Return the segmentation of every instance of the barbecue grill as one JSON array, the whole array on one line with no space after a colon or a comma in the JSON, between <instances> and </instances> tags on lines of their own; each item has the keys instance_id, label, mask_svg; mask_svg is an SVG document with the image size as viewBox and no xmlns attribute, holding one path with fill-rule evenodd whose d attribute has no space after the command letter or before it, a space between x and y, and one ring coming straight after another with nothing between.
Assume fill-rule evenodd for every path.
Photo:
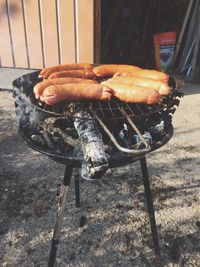
<instances>
[{"instance_id":1,"label":"barbecue grill","mask_svg":"<svg viewBox=\"0 0 200 267\"><path fill-rule=\"evenodd\" d=\"M71 102L63 102L54 106L49 106L35 99L33 92L33 88L35 84L41 81L38 77L40 70L20 77L13 82L13 93L15 100L16 113L19 119L19 132L26 144L33 149L48 156L55 161L65 165L65 172L60 192L58 211L53 236L49 258L48 266L54 266L61 231L62 221L67 194L74 168L82 168L84 161L84 157L79 139L74 124L77 114L77 110L84 110L87 116L82 119L89 123L95 123L101 135L108 161L108 168L117 167L140 160L149 217L156 260L160 261L160 250L156 224L154 213L154 208L151 195L148 172L145 155L150 152L159 148L167 143L173 135L172 116L176 109L182 96L181 87L181 83L170 77L171 94L167 97L163 98L158 104L152 106L141 104L128 104L114 99L108 102L89 101ZM80 206L79 180L83 173L79 175L74 175L75 179L75 189L76 207ZM100 175L93 178L100 178L105 172L100 170Z\"/></svg>"}]
</instances>

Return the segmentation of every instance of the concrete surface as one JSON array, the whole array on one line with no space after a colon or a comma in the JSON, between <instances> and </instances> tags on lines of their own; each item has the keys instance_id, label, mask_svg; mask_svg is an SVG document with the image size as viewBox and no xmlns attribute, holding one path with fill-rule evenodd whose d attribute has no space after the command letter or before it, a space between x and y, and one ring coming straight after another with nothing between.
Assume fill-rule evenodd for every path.
<instances>
[{"instance_id":1,"label":"concrete surface","mask_svg":"<svg viewBox=\"0 0 200 267\"><path fill-rule=\"evenodd\" d=\"M37 70L30 69L12 68L0 68L0 88L3 89L12 89L12 83L14 80L20 76L36 71Z\"/></svg>"}]
</instances>

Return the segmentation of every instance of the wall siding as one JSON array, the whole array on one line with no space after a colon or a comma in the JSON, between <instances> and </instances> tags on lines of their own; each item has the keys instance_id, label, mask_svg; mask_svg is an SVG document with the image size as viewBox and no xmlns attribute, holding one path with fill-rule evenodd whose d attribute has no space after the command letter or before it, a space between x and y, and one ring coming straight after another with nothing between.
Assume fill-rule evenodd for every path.
<instances>
[{"instance_id":1,"label":"wall siding","mask_svg":"<svg viewBox=\"0 0 200 267\"><path fill-rule=\"evenodd\" d=\"M14 67L35 69L39 69L48 66L67 63L80 62L84 62L93 63L94 59L94 0L0 0L0 36L4 36L0 40L0 67Z\"/></svg>"}]
</instances>

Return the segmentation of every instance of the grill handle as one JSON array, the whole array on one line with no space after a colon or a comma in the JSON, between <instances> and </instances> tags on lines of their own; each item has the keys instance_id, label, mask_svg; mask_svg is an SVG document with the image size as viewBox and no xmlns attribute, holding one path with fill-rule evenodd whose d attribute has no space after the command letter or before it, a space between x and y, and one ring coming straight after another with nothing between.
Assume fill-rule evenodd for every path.
<instances>
[{"instance_id":1,"label":"grill handle","mask_svg":"<svg viewBox=\"0 0 200 267\"><path fill-rule=\"evenodd\" d=\"M128 116L124 110L123 112L131 126L136 132L138 134L142 141L145 146L145 148L139 150L133 149L131 149L125 148L121 146L113 135L107 127L99 117L94 113L92 109L89 111L91 111L93 115L97 120L102 127L105 132L110 138L111 140L118 150L122 151L121 152L134 154L137 155L149 152L151 149L150 145L148 144L142 135L139 130Z\"/></svg>"}]
</instances>

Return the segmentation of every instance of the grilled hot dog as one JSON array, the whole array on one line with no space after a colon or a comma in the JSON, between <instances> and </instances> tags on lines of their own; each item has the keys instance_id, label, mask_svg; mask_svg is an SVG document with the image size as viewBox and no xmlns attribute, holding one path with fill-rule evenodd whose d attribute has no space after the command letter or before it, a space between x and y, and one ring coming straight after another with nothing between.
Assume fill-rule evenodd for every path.
<instances>
[{"instance_id":1,"label":"grilled hot dog","mask_svg":"<svg viewBox=\"0 0 200 267\"><path fill-rule=\"evenodd\" d=\"M92 71L88 70L69 70L67 71L62 71L53 73L50 75L49 75L48 79L58 78L63 77L71 77L78 78L91 79L95 78L95 74Z\"/></svg>"},{"instance_id":2,"label":"grilled hot dog","mask_svg":"<svg viewBox=\"0 0 200 267\"><path fill-rule=\"evenodd\" d=\"M39 99L41 95L42 97L43 92L48 86L55 85L61 85L71 83L76 83L74 84L81 83L97 83L97 81L88 79L75 78L71 78L69 77L67 78L56 78L48 80L44 80L41 82L37 83L34 87L33 91L35 95L36 99Z\"/></svg>"},{"instance_id":3,"label":"grilled hot dog","mask_svg":"<svg viewBox=\"0 0 200 267\"><path fill-rule=\"evenodd\" d=\"M169 78L169 76L165 73L159 71L144 69L136 69L131 71L129 70L125 70L120 72L116 72L114 76L114 77L121 76L136 77L141 78L145 78L154 80L163 82L167 84L168 84Z\"/></svg>"},{"instance_id":4,"label":"grilled hot dog","mask_svg":"<svg viewBox=\"0 0 200 267\"><path fill-rule=\"evenodd\" d=\"M131 70L129 71L133 71L141 68L131 65L109 64L104 64L106 65L101 65L93 68L93 71L97 77L105 77L112 76L117 72L121 72Z\"/></svg>"},{"instance_id":5,"label":"grilled hot dog","mask_svg":"<svg viewBox=\"0 0 200 267\"><path fill-rule=\"evenodd\" d=\"M158 103L160 99L160 94L155 90L150 88L147 90L146 88L142 88L134 85L131 86L127 84L121 84L117 83L119 84L113 84L108 86L108 88L112 88L114 91L114 96L120 100L129 103L139 103L148 104L150 105ZM106 87L106 82L102 82L101 85L105 85Z\"/></svg>"},{"instance_id":6,"label":"grilled hot dog","mask_svg":"<svg viewBox=\"0 0 200 267\"><path fill-rule=\"evenodd\" d=\"M112 86L112 84L116 84L116 86L122 84L126 84L132 86L130 85L138 86L143 88L150 89L150 88L155 90L158 91L161 96L166 96L170 94L170 87L164 83L159 81L157 81L150 79L134 77L127 77L119 76L114 78L108 79L109 80L103 82L102 84L113 87Z\"/></svg>"},{"instance_id":7,"label":"grilled hot dog","mask_svg":"<svg viewBox=\"0 0 200 267\"><path fill-rule=\"evenodd\" d=\"M102 86L98 84L67 84L63 85L53 85L48 87L44 90L43 95L40 99L49 105L53 105L66 100L67 101L88 100L110 100L111 97L113 93L113 90L107 87Z\"/></svg>"},{"instance_id":8,"label":"grilled hot dog","mask_svg":"<svg viewBox=\"0 0 200 267\"><path fill-rule=\"evenodd\" d=\"M66 64L62 65L52 66L45 68L40 72L39 77L46 79L47 78L53 73L61 71L72 70L90 70L94 67L90 64L84 63L79 64L73 63L71 64Z\"/></svg>"}]
</instances>

